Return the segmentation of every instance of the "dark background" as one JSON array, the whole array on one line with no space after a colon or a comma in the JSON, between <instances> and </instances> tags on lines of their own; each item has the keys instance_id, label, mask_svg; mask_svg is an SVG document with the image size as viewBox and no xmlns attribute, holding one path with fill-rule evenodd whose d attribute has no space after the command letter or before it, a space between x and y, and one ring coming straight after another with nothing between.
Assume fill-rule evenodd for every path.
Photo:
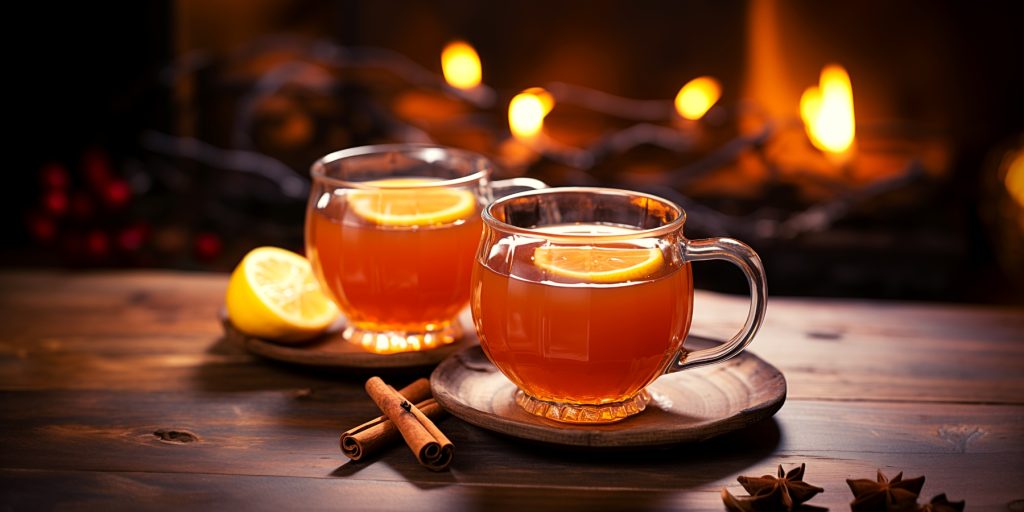
<instances>
[{"instance_id":1,"label":"dark background","mask_svg":"<svg viewBox=\"0 0 1024 512\"><path fill-rule=\"evenodd\" d=\"M490 138L507 137L503 114L509 98L522 89L557 80L632 98L671 99L681 84L698 75L713 75L723 83L722 108L737 108L766 84L751 83L751 60L763 41L752 41L750 13L776 13L789 83L768 84L791 93L816 82L821 65L840 61L852 75L858 126L898 125L943 146L938 171L912 189L891 191L903 201L869 202L824 233L787 241L722 231L691 216L689 236L733 235L748 241L764 255L773 294L1021 303L1019 230L1002 214L985 210L1007 196L995 177L1004 151L1019 146L1024 130L1024 48L1018 37L1023 20L1012 6L958 2L629 2L307 2L218 0L31 7L16 20L27 27L20 39L8 43L14 57L8 101L14 157L4 195L9 231L4 238L2 262L11 267L51 266L73 268L149 267L229 270L249 248L267 244L301 249L303 200L282 195L275 185L233 165L160 150L153 136L184 137L217 148L270 156L302 179L316 156L348 146L396 139L385 123L397 82L329 68L324 89L286 90L259 103L240 135L238 121L247 94L280 63L300 59L311 41L391 49L438 74L440 48L456 37L472 42L484 61L484 81L496 90L497 106L475 116L488 127L484 140L441 133L438 141L489 152L498 146ZM807 205L805 200L770 191L742 199L699 194L686 197L726 212L743 213ZM712 266L696 273L702 286L727 291L743 288L731 270ZM557 184L577 184L572 176L543 161L524 171ZM780 115L790 115L788 104L760 105ZM642 152L622 155L615 165L651 155ZM615 178L601 175L597 184L616 184Z\"/></svg>"}]
</instances>

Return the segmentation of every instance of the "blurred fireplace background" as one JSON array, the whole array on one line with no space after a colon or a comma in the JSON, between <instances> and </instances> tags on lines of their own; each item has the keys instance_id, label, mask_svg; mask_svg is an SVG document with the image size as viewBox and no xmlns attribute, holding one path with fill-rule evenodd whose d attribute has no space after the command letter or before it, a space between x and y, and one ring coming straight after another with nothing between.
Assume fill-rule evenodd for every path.
<instances>
[{"instance_id":1,"label":"blurred fireplace background","mask_svg":"<svg viewBox=\"0 0 1024 512\"><path fill-rule=\"evenodd\" d=\"M734 236L753 244L765 261L772 294L1024 303L1024 197L1011 166L1024 147L1024 47L1018 39L1023 18L1004 6L955 2L821 2L757 0L725 2L356 2L186 0L111 7L90 5L31 7L26 16L32 34L16 52L13 95L15 164L7 190L11 235L4 240L4 265L82 268L142 267L229 270L248 249L262 244L301 249L307 168L318 156L345 147L371 143L425 140L482 151L498 161L505 175L530 175L557 185L599 185L635 188L667 196L688 208L687 236ZM850 74L857 127L855 157L841 164L810 145L799 118L800 97L826 64L840 63ZM721 99L702 121L687 124L674 116L640 121L587 108L585 97L596 90L646 106L669 105L681 85L698 76L714 76L721 85ZM535 87L566 87L543 129L559 150L549 153L522 144L508 133L507 103L520 91ZM484 81L494 100L474 102L435 82L441 75L440 50L457 38L473 44L482 61ZM711 264L695 273L699 286L732 293L746 288L732 268ZM611 145L611 137L641 123L672 140ZM676 147L673 129L688 133Z\"/></svg>"}]
</instances>

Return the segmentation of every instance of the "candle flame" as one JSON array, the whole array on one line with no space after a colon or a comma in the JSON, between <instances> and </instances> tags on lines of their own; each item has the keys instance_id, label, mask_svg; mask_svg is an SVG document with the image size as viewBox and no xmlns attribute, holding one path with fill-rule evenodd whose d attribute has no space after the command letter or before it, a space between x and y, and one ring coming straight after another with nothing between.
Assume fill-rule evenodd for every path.
<instances>
[{"instance_id":1,"label":"candle flame","mask_svg":"<svg viewBox=\"0 0 1024 512\"><path fill-rule=\"evenodd\" d=\"M475 88L481 83L482 77L481 64L478 54L472 46L462 41L455 41L448 44L443 50L441 56L443 74L447 83L453 87L464 90Z\"/></svg>"},{"instance_id":2,"label":"candle flame","mask_svg":"<svg viewBox=\"0 0 1024 512\"><path fill-rule=\"evenodd\" d=\"M836 154L842 153L849 149L853 143L855 131L855 123L851 82L846 70L839 65L831 64L822 69L819 86L808 88L800 99L800 111L809 137L814 146L823 151Z\"/></svg>"},{"instance_id":3,"label":"candle flame","mask_svg":"<svg viewBox=\"0 0 1024 512\"><path fill-rule=\"evenodd\" d=\"M685 84L679 91L675 99L675 107L680 116L689 120L699 120L717 102L721 95L721 87L718 81L711 77L703 76L694 79Z\"/></svg>"},{"instance_id":4,"label":"candle flame","mask_svg":"<svg viewBox=\"0 0 1024 512\"><path fill-rule=\"evenodd\" d=\"M544 117L554 108L554 99L551 94L542 88L536 87L525 90L511 99L509 106L509 125L512 133L516 138L525 139L531 138L539 134L543 126Z\"/></svg>"}]
</instances>

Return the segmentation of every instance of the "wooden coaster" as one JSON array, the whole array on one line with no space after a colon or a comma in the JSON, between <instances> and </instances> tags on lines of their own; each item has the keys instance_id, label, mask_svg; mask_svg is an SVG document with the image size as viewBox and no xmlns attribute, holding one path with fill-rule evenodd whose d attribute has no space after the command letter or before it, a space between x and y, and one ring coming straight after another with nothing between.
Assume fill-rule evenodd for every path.
<instances>
[{"instance_id":1,"label":"wooden coaster","mask_svg":"<svg viewBox=\"0 0 1024 512\"><path fill-rule=\"evenodd\" d=\"M645 411L619 422L606 425L576 425L559 423L527 413L514 402L515 385L496 369L478 345L466 348L442 362L431 375L431 385L435 400L452 414L474 425L513 436L564 445L614 447L639 446L702 441L752 424L771 416L781 408L786 396L786 379L779 370L749 352L745 352L724 363L662 376L647 388L653 396ZM685 344L692 349L699 349L716 342L691 336Z\"/></svg>"},{"instance_id":2,"label":"wooden coaster","mask_svg":"<svg viewBox=\"0 0 1024 512\"><path fill-rule=\"evenodd\" d=\"M453 353L477 343L476 337L468 334L450 344L429 350L388 354L380 354L369 352L343 339L341 335L342 321L338 322L324 334L312 340L296 344L283 344L247 335L236 329L227 317L226 312L222 310L219 315L223 326L225 339L242 347L248 351L267 358L304 365L326 367L371 368L398 368L434 365Z\"/></svg>"}]
</instances>

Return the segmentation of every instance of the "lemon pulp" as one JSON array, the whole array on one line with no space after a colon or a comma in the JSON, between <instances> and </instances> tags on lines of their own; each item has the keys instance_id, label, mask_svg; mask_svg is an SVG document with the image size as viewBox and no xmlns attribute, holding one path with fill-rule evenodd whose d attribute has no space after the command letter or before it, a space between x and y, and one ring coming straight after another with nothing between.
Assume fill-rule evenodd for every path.
<instances>
[{"instance_id":1,"label":"lemon pulp","mask_svg":"<svg viewBox=\"0 0 1024 512\"><path fill-rule=\"evenodd\" d=\"M664 258L661 251L655 247L648 248L633 246L577 245L545 245L537 248L532 256L534 265L555 275L583 282L596 283L611 283L631 281L648 277L662 266ZM540 231L565 234L628 234L634 230L612 226L590 225L574 225L551 227Z\"/></svg>"},{"instance_id":2,"label":"lemon pulp","mask_svg":"<svg viewBox=\"0 0 1024 512\"><path fill-rule=\"evenodd\" d=\"M396 178L383 180L370 181L365 183L379 188L350 190L347 196L348 204L357 215L376 224L392 226L423 226L448 224L475 214L476 208L476 197L470 190L438 187L404 188L434 183L440 180L426 178Z\"/></svg>"},{"instance_id":3,"label":"lemon pulp","mask_svg":"<svg viewBox=\"0 0 1024 512\"><path fill-rule=\"evenodd\" d=\"M238 329L250 335L281 341L299 341L311 338L319 334L338 318L339 312L334 303L321 291L309 263L304 257L283 249L272 247L260 247L249 252L235 269L230 279L226 296L226 304L229 318Z\"/></svg>"}]
</instances>

